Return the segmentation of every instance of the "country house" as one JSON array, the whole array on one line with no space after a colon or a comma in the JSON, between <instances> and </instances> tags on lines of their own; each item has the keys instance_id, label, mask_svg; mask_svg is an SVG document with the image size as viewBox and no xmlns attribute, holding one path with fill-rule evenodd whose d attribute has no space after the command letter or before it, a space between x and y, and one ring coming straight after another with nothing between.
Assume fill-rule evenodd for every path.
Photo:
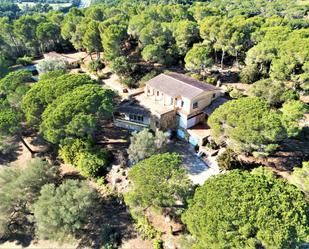
<instances>
[{"instance_id":1,"label":"country house","mask_svg":"<svg viewBox=\"0 0 309 249\"><path fill-rule=\"evenodd\" d=\"M121 103L114 113L114 121L117 126L128 129L139 131L145 128L154 130L158 129L166 131L175 131L179 137L186 138L192 145L201 144L203 139L209 135L209 130L206 125L207 112L205 108L210 106L212 102L222 95L222 90L214 86L197 80L182 74L174 73L169 73L165 74L161 74L148 81L142 91ZM195 128L199 131L194 132Z\"/></svg>"}]
</instances>

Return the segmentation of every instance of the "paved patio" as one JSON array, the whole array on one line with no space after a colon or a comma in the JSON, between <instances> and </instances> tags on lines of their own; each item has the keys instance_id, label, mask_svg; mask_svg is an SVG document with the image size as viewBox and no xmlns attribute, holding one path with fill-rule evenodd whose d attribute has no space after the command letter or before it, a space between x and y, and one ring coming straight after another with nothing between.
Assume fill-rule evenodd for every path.
<instances>
[{"instance_id":1,"label":"paved patio","mask_svg":"<svg viewBox=\"0 0 309 249\"><path fill-rule=\"evenodd\" d=\"M187 143L178 140L172 142L169 146L169 151L178 153L182 157L183 161L182 165L188 172L189 179L195 184L201 185L210 177L214 175L219 174L219 169L215 160L213 157L208 157L205 161L198 157L195 153L194 149Z\"/></svg>"}]
</instances>

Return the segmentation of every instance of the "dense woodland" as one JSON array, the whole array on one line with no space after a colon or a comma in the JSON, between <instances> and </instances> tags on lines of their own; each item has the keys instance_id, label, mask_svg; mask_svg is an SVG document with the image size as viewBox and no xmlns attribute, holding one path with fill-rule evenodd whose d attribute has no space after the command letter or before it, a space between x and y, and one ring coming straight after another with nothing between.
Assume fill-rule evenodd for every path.
<instances>
[{"instance_id":1,"label":"dense woodland","mask_svg":"<svg viewBox=\"0 0 309 249\"><path fill-rule=\"evenodd\" d=\"M185 226L177 245L180 249L231 248L266 248L277 249L304 248L309 244L308 155L303 157L303 166L296 164L288 182L275 175L267 168L241 164L237 155L251 156L264 159L275 153L282 144L290 139L306 141L309 131L298 124L309 108L299 98L309 94L309 4L292 0L257 1L251 0L218 0L208 1L176 0L155 1L121 0L95 0L91 7L84 9L72 8L66 13L40 5L25 13L15 4L0 0L0 156L12 154L20 141L26 146L34 157L41 157L25 140L25 133L35 134L49 146L48 156L50 163L38 158L31 160L25 169L6 167L0 171L0 238L5 240L14 234L26 234L38 238L64 242L82 239L91 234L90 244L104 248L118 248L121 239L117 233L97 220L103 206L109 201L125 202L143 238L152 240L156 249L163 249L163 235L154 228L143 212L148 209L161 214L168 213L173 219ZM166 70L176 70L213 85L222 83L231 72L236 75L234 80L251 86L247 96L235 89L229 89L228 94L231 100L215 110L208 120L212 136L210 147L227 149L217 158L220 168L227 171L206 181L202 187L193 186L182 167L180 156L167 150L168 140L163 132L152 133L146 130L132 134L127 157L133 165L128 174L131 188L123 195L110 191L103 197L84 180L65 179L59 172L58 162L73 165L84 179L91 180L106 191L105 178L113 157L112 152L98 141L98 133L108 123L118 100L117 94L85 74L70 74L66 64L60 61L45 62L38 65L39 79L34 84L31 72L13 69L20 65L30 65L33 59L41 58L43 54L51 51L64 52L85 51L91 56L88 71L95 72L100 79L107 77L99 70L107 66L120 77L120 82L132 88L142 86L145 81Z\"/></svg>"}]
</instances>

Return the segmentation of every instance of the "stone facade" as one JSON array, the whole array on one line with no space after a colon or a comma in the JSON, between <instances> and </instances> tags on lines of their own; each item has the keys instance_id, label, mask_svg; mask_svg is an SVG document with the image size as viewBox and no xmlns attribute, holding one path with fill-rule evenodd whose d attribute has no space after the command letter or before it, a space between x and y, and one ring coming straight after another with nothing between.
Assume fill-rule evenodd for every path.
<instances>
[{"instance_id":1,"label":"stone facade","mask_svg":"<svg viewBox=\"0 0 309 249\"><path fill-rule=\"evenodd\" d=\"M159 128L161 130L175 130L177 129L176 112L177 111L173 110L171 111L161 115L159 121L159 127L156 128Z\"/></svg>"}]
</instances>

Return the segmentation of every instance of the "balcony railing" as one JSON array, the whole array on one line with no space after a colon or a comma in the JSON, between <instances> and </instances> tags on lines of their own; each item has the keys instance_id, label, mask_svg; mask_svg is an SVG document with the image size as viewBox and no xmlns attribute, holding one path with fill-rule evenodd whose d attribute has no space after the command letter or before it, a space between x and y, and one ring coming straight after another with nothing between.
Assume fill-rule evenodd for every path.
<instances>
[{"instance_id":1,"label":"balcony railing","mask_svg":"<svg viewBox=\"0 0 309 249\"><path fill-rule=\"evenodd\" d=\"M126 124L139 126L145 128L149 128L149 124L146 124L132 121L123 119L115 118L114 120L117 122L127 123Z\"/></svg>"}]
</instances>

